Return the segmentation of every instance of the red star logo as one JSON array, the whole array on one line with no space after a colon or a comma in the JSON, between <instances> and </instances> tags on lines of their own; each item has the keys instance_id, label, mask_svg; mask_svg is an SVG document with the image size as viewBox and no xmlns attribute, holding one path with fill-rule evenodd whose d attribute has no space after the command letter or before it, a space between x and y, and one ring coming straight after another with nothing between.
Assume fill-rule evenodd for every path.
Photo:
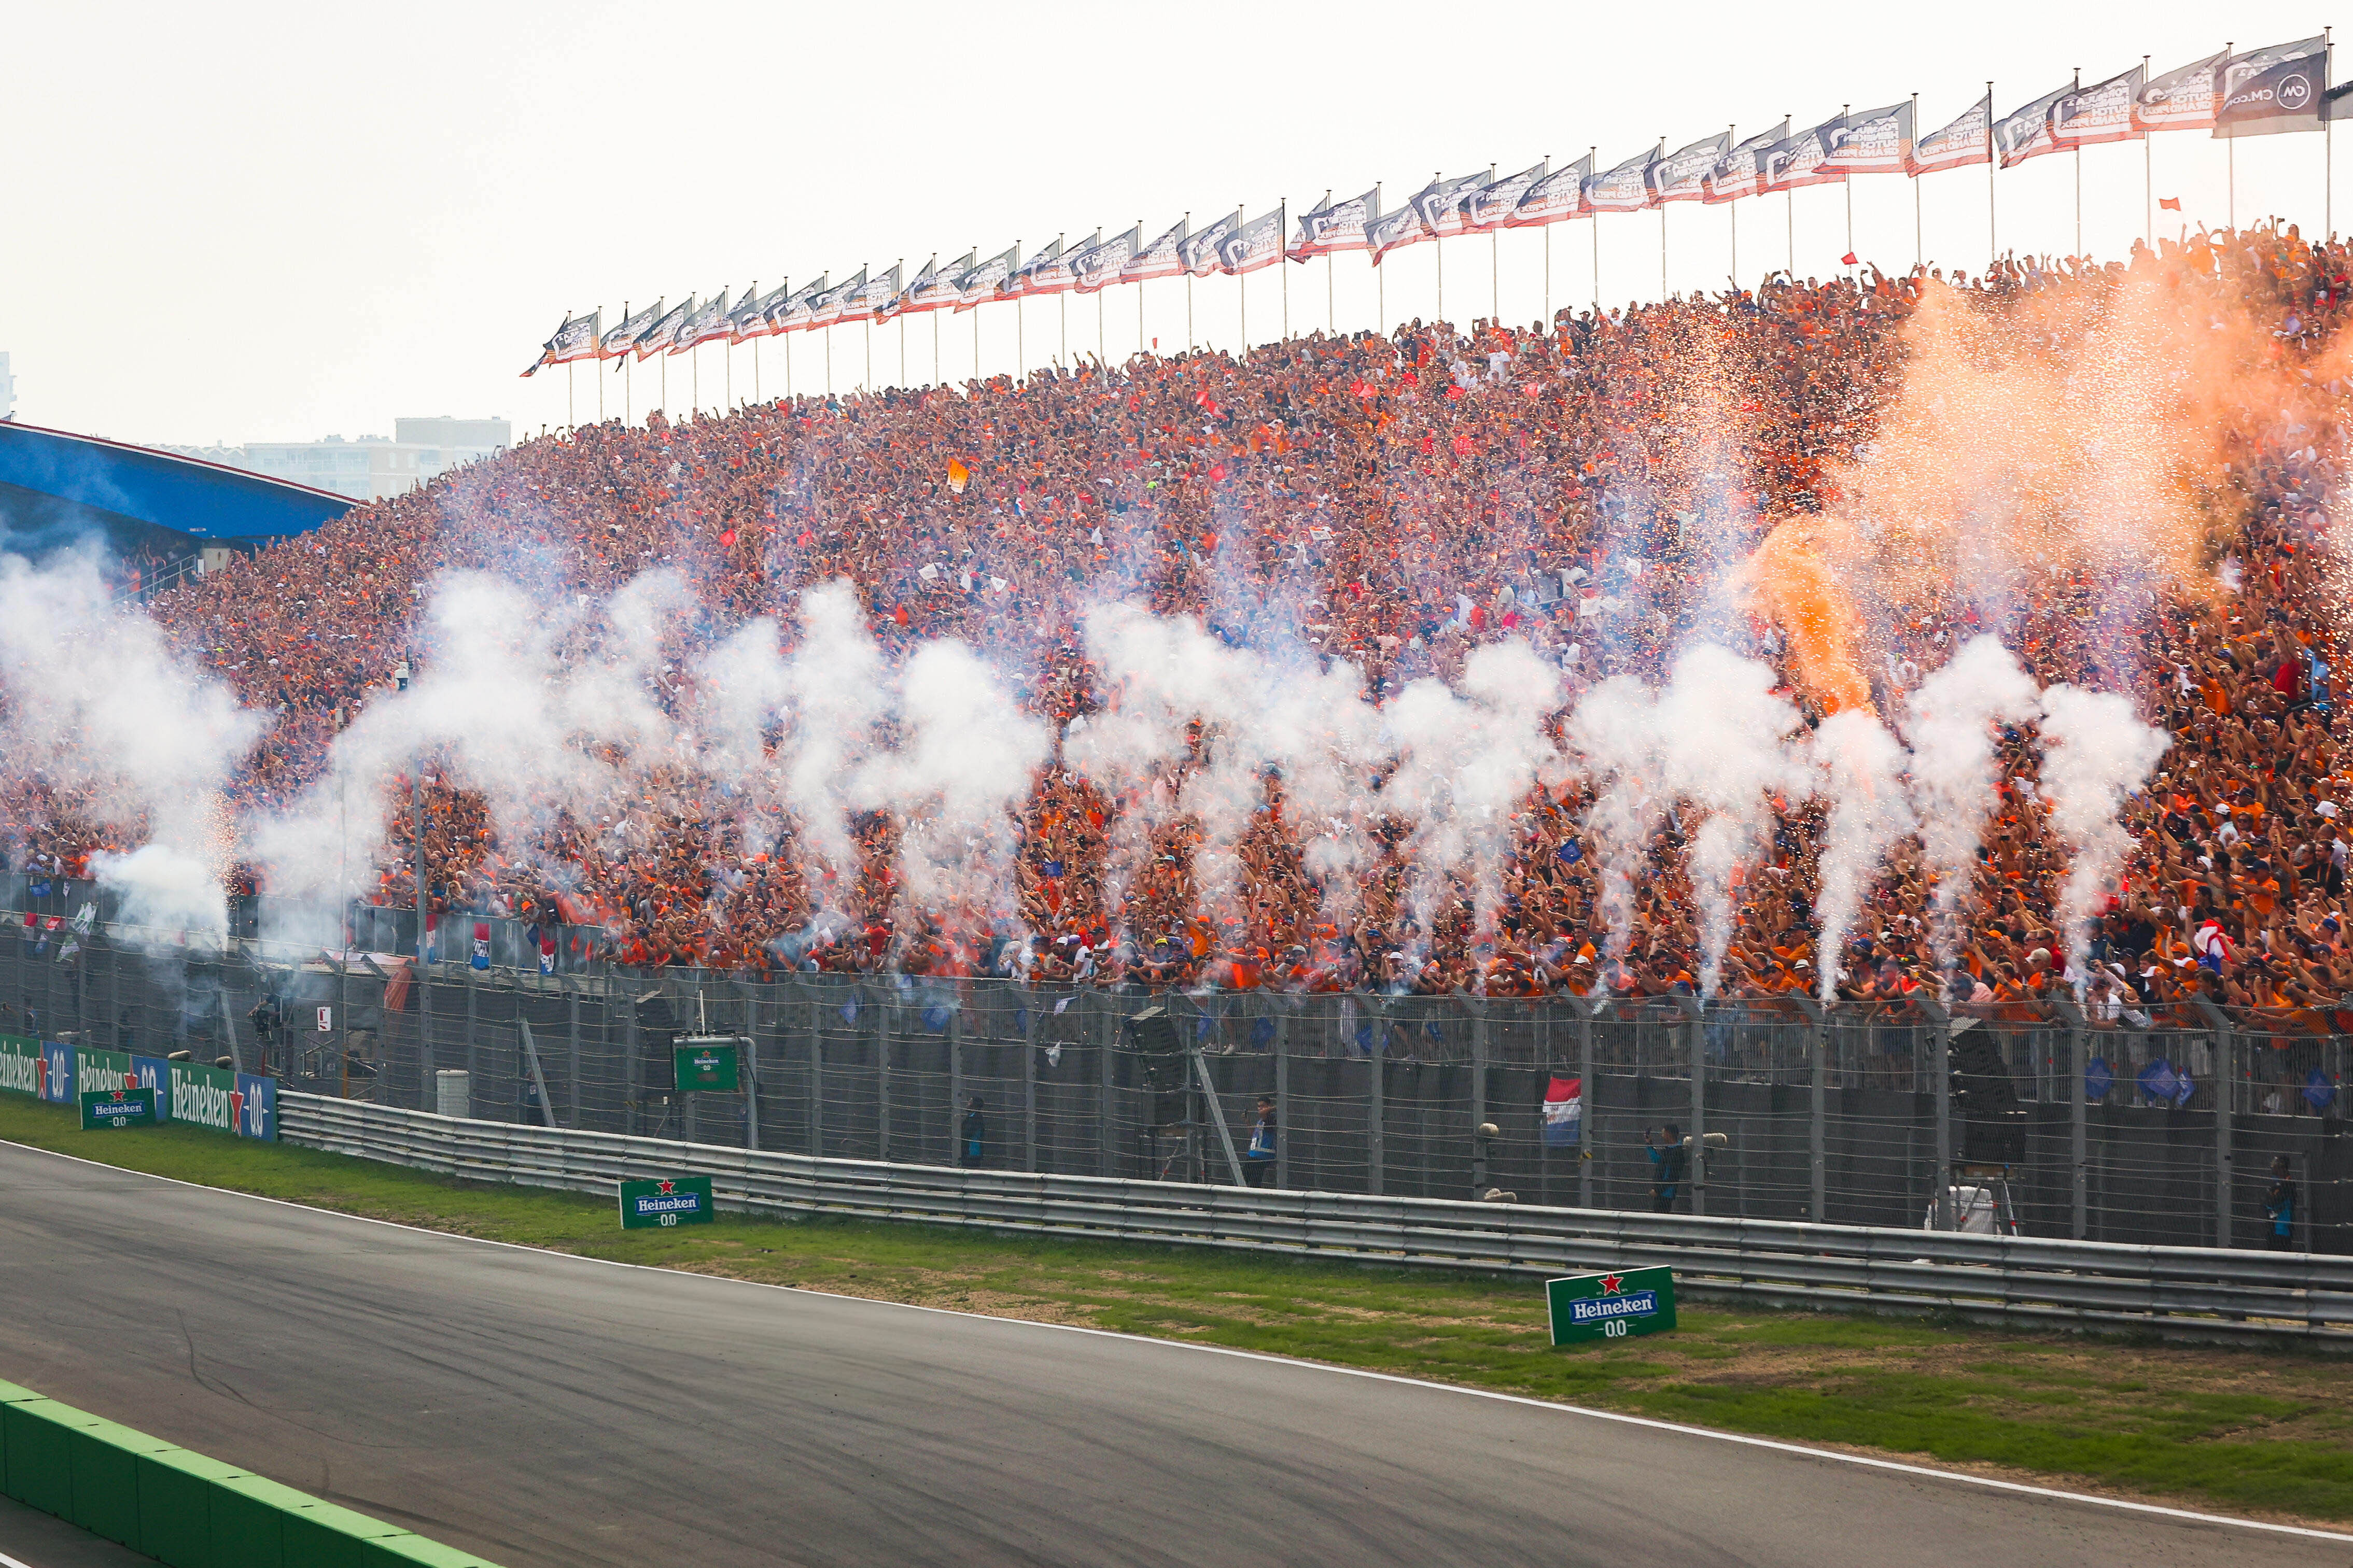
<instances>
[{"instance_id":1,"label":"red star logo","mask_svg":"<svg viewBox=\"0 0 2353 1568\"><path fill-rule=\"evenodd\" d=\"M1602 1294L1607 1295L1618 1294L1621 1291L1623 1283L1621 1277L1614 1273L1609 1273L1600 1278L1600 1287Z\"/></svg>"},{"instance_id":2,"label":"red star logo","mask_svg":"<svg viewBox=\"0 0 2353 1568\"><path fill-rule=\"evenodd\" d=\"M659 1183L659 1193L665 1194L672 1194L675 1184L670 1180L663 1180Z\"/></svg>"}]
</instances>

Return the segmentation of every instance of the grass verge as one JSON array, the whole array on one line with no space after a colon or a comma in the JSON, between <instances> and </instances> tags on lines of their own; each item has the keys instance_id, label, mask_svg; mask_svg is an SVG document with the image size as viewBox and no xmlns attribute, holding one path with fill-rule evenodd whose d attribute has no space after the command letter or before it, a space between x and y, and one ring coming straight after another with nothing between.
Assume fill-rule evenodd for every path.
<instances>
[{"instance_id":1,"label":"grass verge","mask_svg":"<svg viewBox=\"0 0 2353 1568\"><path fill-rule=\"evenodd\" d=\"M997 1315L1068 1323L1323 1361L1820 1445L1850 1447L2156 1500L2324 1525L2353 1523L2353 1359L2285 1350L2186 1346L2134 1338L2025 1334L1933 1321L1686 1306L1676 1334L1556 1351L1547 1345L1541 1289L1529 1280L1280 1259L1121 1242L1057 1241L909 1223L765 1220L730 1215L691 1231L619 1231L611 1199L451 1181L403 1168L172 1126L133 1133L82 1134L72 1109L0 1097L0 1139L179 1179L448 1232L605 1258Z\"/></svg>"}]
</instances>

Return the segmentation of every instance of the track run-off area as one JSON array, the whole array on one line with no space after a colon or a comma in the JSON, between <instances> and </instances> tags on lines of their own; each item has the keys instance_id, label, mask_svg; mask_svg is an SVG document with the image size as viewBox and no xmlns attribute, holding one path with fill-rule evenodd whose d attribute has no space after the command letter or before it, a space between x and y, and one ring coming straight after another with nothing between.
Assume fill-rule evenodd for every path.
<instances>
[{"instance_id":1,"label":"track run-off area","mask_svg":"<svg viewBox=\"0 0 2353 1568\"><path fill-rule=\"evenodd\" d=\"M2353 1535L2253 1525L1280 1358L602 1262L350 1217L0 1144L0 1377L518 1568L661 1563L1704 1563L1883 1568L1973 1560L2063 1564L2353 1564Z\"/></svg>"}]
</instances>

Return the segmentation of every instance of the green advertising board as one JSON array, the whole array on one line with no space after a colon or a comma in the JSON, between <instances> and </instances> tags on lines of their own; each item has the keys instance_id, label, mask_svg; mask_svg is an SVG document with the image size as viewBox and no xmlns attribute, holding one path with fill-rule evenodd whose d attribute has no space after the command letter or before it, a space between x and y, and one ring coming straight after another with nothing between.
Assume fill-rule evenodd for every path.
<instances>
[{"instance_id":1,"label":"green advertising board","mask_svg":"<svg viewBox=\"0 0 2353 1568\"><path fill-rule=\"evenodd\" d=\"M44 1070L40 1042L34 1038L0 1034L0 1089L39 1097L43 1092Z\"/></svg>"},{"instance_id":2,"label":"green advertising board","mask_svg":"<svg viewBox=\"0 0 2353 1568\"><path fill-rule=\"evenodd\" d=\"M678 1177L633 1181L626 1179L619 1184L619 1208L622 1228L668 1227L684 1224L710 1223L714 1215L710 1177Z\"/></svg>"},{"instance_id":3,"label":"green advertising board","mask_svg":"<svg viewBox=\"0 0 2353 1568\"><path fill-rule=\"evenodd\" d=\"M1546 1283L1553 1346L1673 1331L1677 1323L1672 1269L1664 1266L1551 1279Z\"/></svg>"},{"instance_id":4,"label":"green advertising board","mask_svg":"<svg viewBox=\"0 0 2353 1568\"><path fill-rule=\"evenodd\" d=\"M740 1045L733 1040L693 1040L674 1047L675 1086L678 1092L734 1092L740 1082Z\"/></svg>"},{"instance_id":5,"label":"green advertising board","mask_svg":"<svg viewBox=\"0 0 2353 1568\"><path fill-rule=\"evenodd\" d=\"M86 1091L79 1096L82 1131L116 1130L156 1125L157 1120L156 1095L153 1088L119 1088L109 1090Z\"/></svg>"}]
</instances>

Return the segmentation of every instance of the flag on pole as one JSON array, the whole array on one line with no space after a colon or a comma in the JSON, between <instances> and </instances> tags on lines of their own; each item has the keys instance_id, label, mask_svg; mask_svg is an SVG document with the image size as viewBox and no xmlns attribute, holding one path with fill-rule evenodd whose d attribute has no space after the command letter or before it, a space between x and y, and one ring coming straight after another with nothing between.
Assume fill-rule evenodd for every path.
<instances>
[{"instance_id":1,"label":"flag on pole","mask_svg":"<svg viewBox=\"0 0 2353 1568\"><path fill-rule=\"evenodd\" d=\"M809 303L809 326L814 329L828 327L841 321L851 300L864 288L867 276L866 269L862 268L856 276L813 297Z\"/></svg>"},{"instance_id":2,"label":"flag on pole","mask_svg":"<svg viewBox=\"0 0 2353 1568\"><path fill-rule=\"evenodd\" d=\"M1592 153L1535 180L1523 195L1510 221L1510 226L1537 226L1559 221L1589 216L1583 200L1584 186L1592 174Z\"/></svg>"},{"instance_id":3,"label":"flag on pole","mask_svg":"<svg viewBox=\"0 0 2353 1568\"><path fill-rule=\"evenodd\" d=\"M873 279L860 295L857 306L867 310L872 321L886 321L896 312L904 295L903 265L902 260Z\"/></svg>"},{"instance_id":4,"label":"flag on pole","mask_svg":"<svg viewBox=\"0 0 2353 1568\"><path fill-rule=\"evenodd\" d=\"M595 356L601 359L619 357L632 348L663 313L663 303L658 300L657 304L643 310L628 315L610 331L601 335Z\"/></svg>"},{"instance_id":5,"label":"flag on pole","mask_svg":"<svg viewBox=\"0 0 2353 1568\"><path fill-rule=\"evenodd\" d=\"M1221 239L1219 246L1219 271L1238 277L1273 265L1282 260L1283 234L1280 206L1236 228Z\"/></svg>"},{"instance_id":6,"label":"flag on pole","mask_svg":"<svg viewBox=\"0 0 2353 1568\"><path fill-rule=\"evenodd\" d=\"M1651 205L1648 170L1664 156L1663 141L1656 146L1587 180L1583 194L1585 208L1591 212L1627 212L1645 210Z\"/></svg>"},{"instance_id":7,"label":"flag on pole","mask_svg":"<svg viewBox=\"0 0 2353 1568\"><path fill-rule=\"evenodd\" d=\"M1727 130L1696 142L1658 161L1647 170L1652 205L1704 199L1706 176L1731 150L1731 132Z\"/></svg>"},{"instance_id":8,"label":"flag on pole","mask_svg":"<svg viewBox=\"0 0 2353 1568\"><path fill-rule=\"evenodd\" d=\"M1225 238L1242 225L1242 214L1239 206L1234 212L1202 229L1183 237L1177 243L1178 260L1183 270L1195 277L1207 277L1219 270L1219 247Z\"/></svg>"},{"instance_id":9,"label":"flag on pole","mask_svg":"<svg viewBox=\"0 0 2353 1568\"><path fill-rule=\"evenodd\" d=\"M1141 240L1140 226L1086 247L1069 258L1073 290L1081 294L1095 293L1120 280L1126 263L1136 255Z\"/></svg>"},{"instance_id":10,"label":"flag on pole","mask_svg":"<svg viewBox=\"0 0 2353 1568\"><path fill-rule=\"evenodd\" d=\"M2135 121L2134 110L2145 84L2145 68L2137 66L2125 73L2062 95L2052 110L2052 134L2060 147L2068 148L2139 139L2146 133Z\"/></svg>"},{"instance_id":11,"label":"flag on pole","mask_svg":"<svg viewBox=\"0 0 2353 1568\"><path fill-rule=\"evenodd\" d=\"M2326 96L2324 118L2331 121L2353 120L2353 84L2345 84L2329 89Z\"/></svg>"},{"instance_id":12,"label":"flag on pole","mask_svg":"<svg viewBox=\"0 0 2353 1568\"><path fill-rule=\"evenodd\" d=\"M2158 198L2157 205L2161 210L2168 210L2179 213L2182 210L2180 198L2177 197Z\"/></svg>"},{"instance_id":13,"label":"flag on pole","mask_svg":"<svg viewBox=\"0 0 2353 1568\"><path fill-rule=\"evenodd\" d=\"M1366 245L1373 265L1377 266L1387 252L1429 239L1430 236L1409 204L1388 213L1374 215L1366 223Z\"/></svg>"},{"instance_id":14,"label":"flag on pole","mask_svg":"<svg viewBox=\"0 0 2353 1568\"><path fill-rule=\"evenodd\" d=\"M2132 113L2135 125L2143 132L2169 130L2211 129L2214 122L2214 108L2221 73L2229 58L2227 50L2147 79L2137 93Z\"/></svg>"},{"instance_id":15,"label":"flag on pole","mask_svg":"<svg viewBox=\"0 0 2353 1568\"><path fill-rule=\"evenodd\" d=\"M1794 135L1766 150L1761 191L1780 192L1809 185L1842 182L1847 175L1828 163L1845 135L1848 119L1842 114Z\"/></svg>"},{"instance_id":16,"label":"flag on pole","mask_svg":"<svg viewBox=\"0 0 2353 1568\"><path fill-rule=\"evenodd\" d=\"M745 304L740 304L730 319L732 342L740 342L773 333L774 330L771 320L774 313L789 297L790 290L788 282Z\"/></svg>"},{"instance_id":17,"label":"flag on pole","mask_svg":"<svg viewBox=\"0 0 2353 1568\"><path fill-rule=\"evenodd\" d=\"M1187 270L1179 251L1188 233L1187 222L1181 220L1142 248L1122 267L1120 282L1134 283L1176 276Z\"/></svg>"},{"instance_id":18,"label":"flag on pole","mask_svg":"<svg viewBox=\"0 0 2353 1568\"><path fill-rule=\"evenodd\" d=\"M2217 107L2213 135L2220 139L2316 131L2325 127L2326 56L2318 54L2288 58L2262 70L2240 76L2235 58L2225 72L2226 88Z\"/></svg>"},{"instance_id":19,"label":"flag on pole","mask_svg":"<svg viewBox=\"0 0 2353 1568\"><path fill-rule=\"evenodd\" d=\"M1299 237L1288 254L1293 260L1303 262L1313 258L1349 250L1367 249L1366 226L1376 211L1377 189L1337 202L1331 202L1298 216Z\"/></svg>"},{"instance_id":20,"label":"flag on pole","mask_svg":"<svg viewBox=\"0 0 2353 1568\"><path fill-rule=\"evenodd\" d=\"M1710 203L1724 203L1761 193L1765 154L1789 136L1789 122L1786 118L1781 123L1732 146L1707 174L1702 200Z\"/></svg>"},{"instance_id":21,"label":"flag on pole","mask_svg":"<svg viewBox=\"0 0 2353 1568\"><path fill-rule=\"evenodd\" d=\"M1466 229L1475 232L1490 232L1512 226L1519 206L1526 193L1548 173L1548 159L1519 173L1490 182L1471 194L1462 206Z\"/></svg>"},{"instance_id":22,"label":"flag on pole","mask_svg":"<svg viewBox=\"0 0 2353 1568\"><path fill-rule=\"evenodd\" d=\"M1493 169L1451 179L1437 178L1409 199L1409 206L1430 235L1440 238L1452 237L1464 231L1463 205L1493 178Z\"/></svg>"},{"instance_id":23,"label":"flag on pole","mask_svg":"<svg viewBox=\"0 0 2353 1568\"><path fill-rule=\"evenodd\" d=\"M2074 89L2072 83L2033 100L1994 122L1994 140L2001 168L2010 168L2031 158L2062 150L2052 131L2052 112L2060 99Z\"/></svg>"},{"instance_id":24,"label":"flag on pole","mask_svg":"<svg viewBox=\"0 0 2353 1568\"><path fill-rule=\"evenodd\" d=\"M672 354L691 351L703 342L728 336L730 310L727 300L726 289L723 285L720 291L681 322L669 350Z\"/></svg>"},{"instance_id":25,"label":"flag on pole","mask_svg":"<svg viewBox=\"0 0 2353 1568\"><path fill-rule=\"evenodd\" d=\"M1070 263L1080 251L1101 243L1102 236L1099 230L1074 247L1066 250L1060 238L1035 256L1017 275L1018 293L1024 296L1048 296L1071 291L1075 280Z\"/></svg>"},{"instance_id":26,"label":"flag on pole","mask_svg":"<svg viewBox=\"0 0 2353 1568\"><path fill-rule=\"evenodd\" d=\"M697 302L691 296L687 300L662 315L633 344L636 361L641 362L672 346L681 329L698 309Z\"/></svg>"},{"instance_id":27,"label":"flag on pole","mask_svg":"<svg viewBox=\"0 0 2353 1568\"><path fill-rule=\"evenodd\" d=\"M1915 176L1932 172L1990 162L1989 133L1991 96L1989 92L1950 123L1915 142L1910 171Z\"/></svg>"},{"instance_id":28,"label":"flag on pole","mask_svg":"<svg viewBox=\"0 0 2353 1568\"><path fill-rule=\"evenodd\" d=\"M953 306L960 299L962 277L976 266L976 251L968 251L964 257L943 267L929 261L905 291L899 311L902 315L924 313Z\"/></svg>"},{"instance_id":29,"label":"flag on pole","mask_svg":"<svg viewBox=\"0 0 2353 1568\"><path fill-rule=\"evenodd\" d=\"M2321 36L2313 37L2231 55L2225 61L2217 81L2216 95L2217 111L2231 94L2250 79L2292 60L2309 59L2321 56L2327 45Z\"/></svg>"},{"instance_id":30,"label":"flag on pole","mask_svg":"<svg viewBox=\"0 0 2353 1568\"><path fill-rule=\"evenodd\" d=\"M568 316L543 347L542 356L522 374L527 377L543 366L597 357L601 309L584 316Z\"/></svg>"},{"instance_id":31,"label":"flag on pole","mask_svg":"<svg viewBox=\"0 0 2353 1568\"><path fill-rule=\"evenodd\" d=\"M828 292L829 288L828 275L820 274L818 278L804 285L775 308L769 317L771 332L777 333L807 330L814 324L813 314L815 303Z\"/></svg>"},{"instance_id":32,"label":"flag on pole","mask_svg":"<svg viewBox=\"0 0 2353 1568\"><path fill-rule=\"evenodd\" d=\"M957 279L958 294L955 309L958 314L999 298L1007 281L1018 264L1018 244L997 256L981 262Z\"/></svg>"},{"instance_id":33,"label":"flag on pole","mask_svg":"<svg viewBox=\"0 0 2353 1568\"><path fill-rule=\"evenodd\" d=\"M1908 99L1898 103L1847 116L1844 135L1831 151L1824 165L1846 174L1908 173L1914 141L1914 103Z\"/></svg>"}]
</instances>

